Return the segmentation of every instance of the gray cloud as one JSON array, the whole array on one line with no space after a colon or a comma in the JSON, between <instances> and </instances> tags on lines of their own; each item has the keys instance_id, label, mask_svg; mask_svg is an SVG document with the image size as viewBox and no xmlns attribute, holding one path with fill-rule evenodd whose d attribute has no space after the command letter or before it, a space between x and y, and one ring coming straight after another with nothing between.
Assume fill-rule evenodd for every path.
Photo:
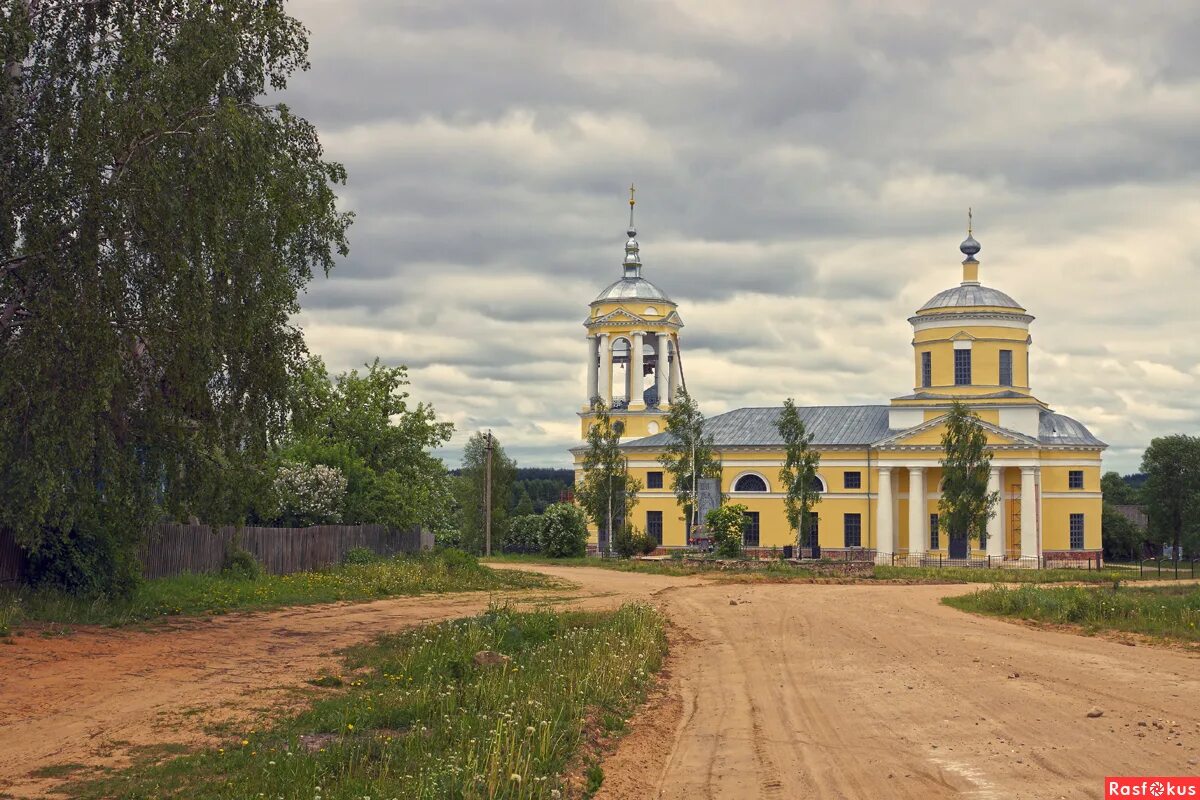
<instances>
[{"instance_id":1,"label":"gray cloud","mask_svg":"<svg viewBox=\"0 0 1200 800\"><path fill-rule=\"evenodd\" d=\"M1194 312L1200 251L1192 240L1200 167L1200 10L1189 0L1140 5L1022 0L928 8L913 3L686 0L652 5L625 0L578 4L533 0L506 3L295 0L289 8L310 27L313 69L295 79L284 99L319 127L329 157L346 163L351 178L342 199L357 215L350 258L310 287L300 319L312 348L338 370L378 357L412 367L413 390L460 428L445 454L452 462L471 431L489 426L528 464L565 464L576 437L582 393L583 317L595 293L618 276L625 222L624 187L636 178L645 273L681 304L689 385L710 413L750 404L883 402L912 388L909 316L925 299L957 280L964 207L975 206L985 282L1011 293L1035 314L1034 389L1059 411L1077 416L1113 445L1106 458L1115 469L1132 470L1150 437L1200 425L1200 325Z\"/></svg>"}]
</instances>

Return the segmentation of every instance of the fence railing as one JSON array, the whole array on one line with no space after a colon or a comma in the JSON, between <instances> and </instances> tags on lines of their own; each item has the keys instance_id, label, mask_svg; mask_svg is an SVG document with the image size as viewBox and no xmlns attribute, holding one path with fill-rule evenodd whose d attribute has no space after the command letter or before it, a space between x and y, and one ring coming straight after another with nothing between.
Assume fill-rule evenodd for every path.
<instances>
[{"instance_id":1,"label":"fence railing","mask_svg":"<svg viewBox=\"0 0 1200 800\"><path fill-rule=\"evenodd\" d=\"M1047 569L1066 568L1090 571L1103 569L1104 563L1100 554L1085 558L1055 558L1051 556L1022 556L1014 554L992 555L977 551L973 551L965 557L953 558L946 553L934 551L916 554L902 551L895 553L878 555L877 563L901 567L943 568L947 567L985 569Z\"/></svg>"},{"instance_id":2,"label":"fence railing","mask_svg":"<svg viewBox=\"0 0 1200 800\"><path fill-rule=\"evenodd\" d=\"M348 550L359 547L367 548L380 555L415 552L433 547L432 535L418 529L400 530L381 525L329 525L298 528L243 527L164 523L153 527L139 553L145 578L168 577L185 573L212 573L220 570L228 548L235 544L251 553L267 572L281 574L319 569L339 563ZM8 532L0 530L0 582L19 582L24 578L27 568L26 555Z\"/></svg>"},{"instance_id":3,"label":"fence railing","mask_svg":"<svg viewBox=\"0 0 1200 800\"><path fill-rule=\"evenodd\" d=\"M1199 559L1194 558L1189 560L1181 559L1172 559L1153 558L1140 560L1138 563L1139 577L1157 577L1174 579L1183 578L1195 578L1200 576L1200 570L1198 566Z\"/></svg>"}]
</instances>

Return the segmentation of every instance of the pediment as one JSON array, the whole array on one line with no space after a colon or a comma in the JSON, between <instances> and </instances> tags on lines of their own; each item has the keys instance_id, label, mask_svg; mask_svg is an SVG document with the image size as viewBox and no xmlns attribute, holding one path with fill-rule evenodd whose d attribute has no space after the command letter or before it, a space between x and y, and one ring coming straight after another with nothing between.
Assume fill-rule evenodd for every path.
<instances>
[{"instance_id":1,"label":"pediment","mask_svg":"<svg viewBox=\"0 0 1200 800\"><path fill-rule=\"evenodd\" d=\"M964 330L961 330L949 338L953 341L973 341L978 338Z\"/></svg>"},{"instance_id":2,"label":"pediment","mask_svg":"<svg viewBox=\"0 0 1200 800\"><path fill-rule=\"evenodd\" d=\"M942 439L946 426L946 415L942 415L914 427L894 432L887 437L875 443L874 447L881 450L927 448L940 449ZM1039 444L1038 440L1019 432L1004 428L984 420L977 420L986 433L988 447L995 449L1037 448Z\"/></svg>"}]
</instances>

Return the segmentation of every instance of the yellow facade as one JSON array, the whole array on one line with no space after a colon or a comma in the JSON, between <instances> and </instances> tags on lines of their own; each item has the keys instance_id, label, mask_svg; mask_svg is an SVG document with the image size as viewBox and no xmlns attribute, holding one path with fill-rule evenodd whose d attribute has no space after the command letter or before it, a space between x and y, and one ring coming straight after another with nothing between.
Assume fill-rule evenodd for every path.
<instances>
[{"instance_id":1,"label":"yellow facade","mask_svg":"<svg viewBox=\"0 0 1200 800\"><path fill-rule=\"evenodd\" d=\"M909 320L913 327L914 391L878 406L809 408L800 410L821 456L817 543L825 553L851 548L874 552L877 558L950 558L950 536L935 528L941 475L943 417L954 400L965 401L985 426L992 460L991 485L1002 497L984 539L969 543L972 554L1008 561L1087 559L1101 551L1101 454L1105 446L1077 421L1056 413L1034 396L1028 366L1031 315L1007 295L979 284L978 243L970 236L963 246L963 283L934 297ZM644 395L645 381L627 393L627 407L615 402L614 416L622 422L630 471L644 488L653 485L652 473L660 473L663 487L640 491L630 522L640 530L660 529L664 549L689 545L688 527L659 459L663 452L664 414L676 386L681 384L678 307L655 287L641 286L640 260L632 226L626 249L626 293L650 297L615 298L611 285L592 305L586 324L589 336L629 340L632 329L668 346L671 375L660 374L658 361L631 371L651 375L663 394ZM757 516L757 528L748 522L746 545L761 551L797 544L798 536L787 524L779 473L785 454L771 422L778 409L739 409L707 420L722 464L721 490L726 502L740 503ZM581 413L583 436L591 421L591 399L603 395L615 371L602 350L589 343L589 402ZM604 547L599 531L593 530L591 544ZM577 470L583 448L575 448ZM632 254L637 270L628 269Z\"/></svg>"}]
</instances>

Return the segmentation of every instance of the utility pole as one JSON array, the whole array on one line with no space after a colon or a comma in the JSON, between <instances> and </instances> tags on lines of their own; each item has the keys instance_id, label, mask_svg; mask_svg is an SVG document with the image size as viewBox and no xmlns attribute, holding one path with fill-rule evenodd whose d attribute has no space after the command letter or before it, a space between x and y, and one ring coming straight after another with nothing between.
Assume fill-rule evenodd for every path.
<instances>
[{"instance_id":1,"label":"utility pole","mask_svg":"<svg viewBox=\"0 0 1200 800\"><path fill-rule=\"evenodd\" d=\"M484 489L485 521L485 553L489 558L492 554L491 542L492 520L492 464L493 438L490 429L486 435L485 456L485 485Z\"/></svg>"}]
</instances>

